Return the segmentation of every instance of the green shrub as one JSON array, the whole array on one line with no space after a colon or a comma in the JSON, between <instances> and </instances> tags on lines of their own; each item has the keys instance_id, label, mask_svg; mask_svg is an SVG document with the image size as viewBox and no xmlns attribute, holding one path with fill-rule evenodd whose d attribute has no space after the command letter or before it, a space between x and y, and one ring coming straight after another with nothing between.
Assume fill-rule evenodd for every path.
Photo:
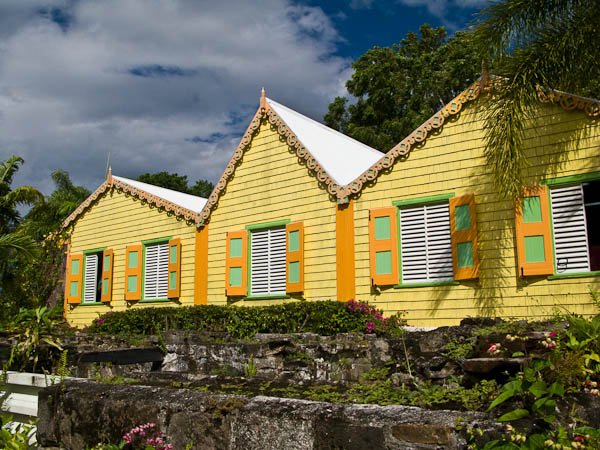
<instances>
[{"instance_id":1,"label":"green shrub","mask_svg":"<svg viewBox=\"0 0 600 450\"><path fill-rule=\"evenodd\" d=\"M292 302L279 305L250 307L206 305L198 306L148 308L131 310L120 312L110 312L98 318L87 328L88 332L102 334L127 334L150 335L159 334L168 330L191 330L215 332L226 332L237 338L246 338L258 333L287 333L310 332L322 335L330 335L347 332L362 332L382 334L397 334L405 322L399 315L384 319L381 312L368 304L351 300L345 303L332 301L312 302Z\"/></svg>"}]
</instances>

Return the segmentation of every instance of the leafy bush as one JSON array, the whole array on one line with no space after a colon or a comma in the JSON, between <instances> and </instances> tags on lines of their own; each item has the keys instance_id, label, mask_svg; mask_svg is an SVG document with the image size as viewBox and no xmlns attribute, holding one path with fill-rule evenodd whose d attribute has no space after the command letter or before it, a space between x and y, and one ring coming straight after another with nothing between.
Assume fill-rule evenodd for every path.
<instances>
[{"instance_id":1,"label":"leafy bush","mask_svg":"<svg viewBox=\"0 0 600 450\"><path fill-rule=\"evenodd\" d=\"M399 314L388 318L382 318L382 312L364 302L350 301L345 303L332 301L314 302L296 302L270 306L249 307L206 305L199 306L150 308L137 309L120 312L110 312L97 318L87 329L88 332L102 334L128 334L149 335L158 334L167 330L189 330L225 332L236 338L246 338L258 333L287 333L310 332L322 335L330 335L346 332L362 332L382 334L397 334L405 322Z\"/></svg>"}]
</instances>

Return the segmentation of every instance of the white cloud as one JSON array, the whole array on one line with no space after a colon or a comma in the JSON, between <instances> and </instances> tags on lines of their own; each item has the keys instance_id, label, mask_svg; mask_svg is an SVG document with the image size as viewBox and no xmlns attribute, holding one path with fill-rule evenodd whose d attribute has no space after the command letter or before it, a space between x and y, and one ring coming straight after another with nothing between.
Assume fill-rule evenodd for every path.
<instances>
[{"instance_id":1,"label":"white cloud","mask_svg":"<svg viewBox=\"0 0 600 450\"><path fill-rule=\"evenodd\" d=\"M114 174L133 177L141 173L164 170L185 174L193 181L199 178L218 179L257 106L260 87L265 86L267 95L314 118L321 118L333 97L344 93L344 82L350 75L349 61L332 55L341 39L328 17L318 8L293 4L288 0L198 2L190 0L28 0L16 6L0 5L0 161L15 153L27 160L14 184L31 184L49 193L52 189L48 174L57 167L69 171L76 183L94 188L103 180L107 154L110 150Z\"/></svg>"}]
</instances>

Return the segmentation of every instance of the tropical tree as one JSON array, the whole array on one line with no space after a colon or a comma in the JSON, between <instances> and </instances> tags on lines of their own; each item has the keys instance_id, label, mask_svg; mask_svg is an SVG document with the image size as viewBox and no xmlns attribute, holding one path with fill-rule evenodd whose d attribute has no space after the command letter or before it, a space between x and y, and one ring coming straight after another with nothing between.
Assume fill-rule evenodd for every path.
<instances>
[{"instance_id":1,"label":"tropical tree","mask_svg":"<svg viewBox=\"0 0 600 450\"><path fill-rule=\"evenodd\" d=\"M0 235L9 233L15 230L20 220L20 216L16 206L21 205L29 205L43 203L44 199L43 194L33 187L27 186L21 186L12 190L11 184L14 176L18 170L20 165L25 161L20 157L14 155L6 161L0 163Z\"/></svg>"},{"instance_id":2,"label":"tropical tree","mask_svg":"<svg viewBox=\"0 0 600 450\"><path fill-rule=\"evenodd\" d=\"M433 28L425 23L419 30L419 34L411 32L394 47L375 47L358 58L352 65L354 73L346 85L348 92L358 100L350 105L347 98L337 97L329 106L329 110L323 119L327 125L381 151L387 151L404 138L478 78L481 70L481 57L476 53L472 33L458 31L454 37L448 38L444 27Z\"/></svg>"},{"instance_id":3,"label":"tropical tree","mask_svg":"<svg viewBox=\"0 0 600 450\"><path fill-rule=\"evenodd\" d=\"M598 98L600 94L600 47L596 45L598 24L600 20L600 0L504 0L492 3L481 11L479 21L474 30L474 41L481 53L491 65L499 83L484 110L486 139L486 158L493 171L496 183L501 192L515 201L522 196L524 185L524 171L527 163L522 150L525 124L537 104L539 90L553 88L585 96Z\"/></svg>"},{"instance_id":4,"label":"tropical tree","mask_svg":"<svg viewBox=\"0 0 600 450\"><path fill-rule=\"evenodd\" d=\"M89 190L82 186L77 186L73 185L68 173L62 169L57 169L51 175L55 188L54 192L46 198L44 203L40 203L34 206L22 221L20 229L26 234L38 240L41 240L51 233L59 230L62 223L90 194Z\"/></svg>"}]
</instances>

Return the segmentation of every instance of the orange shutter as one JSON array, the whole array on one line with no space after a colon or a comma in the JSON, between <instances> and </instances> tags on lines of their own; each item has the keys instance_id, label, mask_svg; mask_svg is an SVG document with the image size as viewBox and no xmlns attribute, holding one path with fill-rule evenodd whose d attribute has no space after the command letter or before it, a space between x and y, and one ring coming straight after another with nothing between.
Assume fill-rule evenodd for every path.
<instances>
[{"instance_id":1,"label":"orange shutter","mask_svg":"<svg viewBox=\"0 0 600 450\"><path fill-rule=\"evenodd\" d=\"M391 285L399 283L398 260L398 241L397 218L397 207L370 209L369 218L369 239L370 245L369 249L370 259L370 274L373 285Z\"/></svg>"},{"instance_id":2,"label":"orange shutter","mask_svg":"<svg viewBox=\"0 0 600 450\"><path fill-rule=\"evenodd\" d=\"M518 264L519 276L546 275L554 273L554 266L552 252L551 231L547 187L543 185L526 189L521 204L516 208L515 217Z\"/></svg>"},{"instance_id":3,"label":"orange shutter","mask_svg":"<svg viewBox=\"0 0 600 450\"><path fill-rule=\"evenodd\" d=\"M125 300L141 300L142 267L142 259L143 245L128 245L126 248L125 271Z\"/></svg>"},{"instance_id":4,"label":"orange shutter","mask_svg":"<svg viewBox=\"0 0 600 450\"><path fill-rule=\"evenodd\" d=\"M479 274L479 262L477 246L477 231L474 195L471 194L449 199L449 205L453 259L454 279L461 280L478 278Z\"/></svg>"},{"instance_id":5,"label":"orange shutter","mask_svg":"<svg viewBox=\"0 0 600 450\"><path fill-rule=\"evenodd\" d=\"M207 304L208 288L207 290L208 278L208 225L204 225L201 229L196 229L195 236L195 260L194 264L195 270L194 303L196 305Z\"/></svg>"},{"instance_id":6,"label":"orange shutter","mask_svg":"<svg viewBox=\"0 0 600 450\"><path fill-rule=\"evenodd\" d=\"M77 304L81 303L82 287L83 261L83 254L75 254L73 255L69 255L67 263L67 267L65 281L65 297L70 304Z\"/></svg>"},{"instance_id":7,"label":"orange shutter","mask_svg":"<svg viewBox=\"0 0 600 450\"><path fill-rule=\"evenodd\" d=\"M169 253L168 276L168 298L176 298L180 297L180 289L181 285L180 281L181 265L181 243L179 238L169 240Z\"/></svg>"},{"instance_id":8,"label":"orange shutter","mask_svg":"<svg viewBox=\"0 0 600 450\"><path fill-rule=\"evenodd\" d=\"M228 232L226 244L226 295L231 296L243 296L247 295L247 279L248 239L248 232L245 230L242 231Z\"/></svg>"},{"instance_id":9,"label":"orange shutter","mask_svg":"<svg viewBox=\"0 0 600 450\"><path fill-rule=\"evenodd\" d=\"M111 302L112 298L112 294L113 282L112 278L113 273L114 253L112 249L107 249L103 251L102 260L102 273L101 296L101 302Z\"/></svg>"},{"instance_id":10,"label":"orange shutter","mask_svg":"<svg viewBox=\"0 0 600 450\"><path fill-rule=\"evenodd\" d=\"M291 223L286 225L286 293L299 293L304 291L304 274L303 243L304 239L303 232L303 222Z\"/></svg>"}]
</instances>

